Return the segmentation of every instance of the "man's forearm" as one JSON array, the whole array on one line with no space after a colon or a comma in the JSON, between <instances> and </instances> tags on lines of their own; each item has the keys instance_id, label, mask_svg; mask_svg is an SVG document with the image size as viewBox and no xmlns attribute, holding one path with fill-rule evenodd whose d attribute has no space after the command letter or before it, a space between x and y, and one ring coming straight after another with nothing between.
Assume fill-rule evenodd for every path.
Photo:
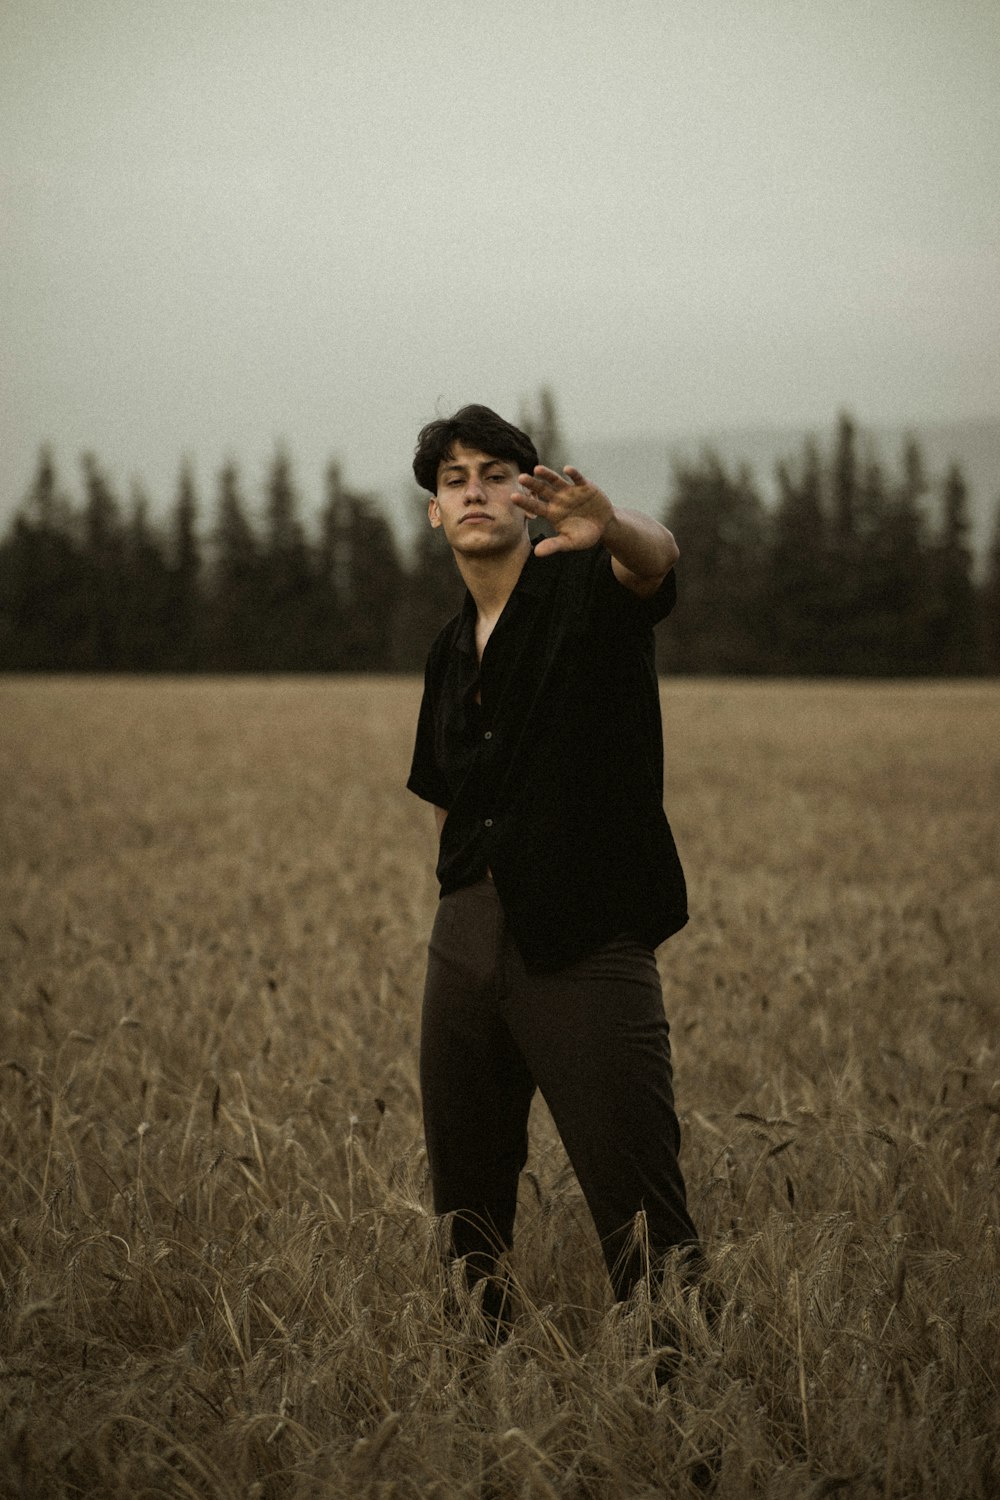
<instances>
[{"instance_id":1,"label":"man's forearm","mask_svg":"<svg viewBox=\"0 0 1000 1500\"><path fill-rule=\"evenodd\" d=\"M679 549L671 532L653 518L642 513L616 507L603 533L602 542L611 555L617 577L628 586L634 581L644 585L657 584L673 567L679 556Z\"/></svg>"}]
</instances>

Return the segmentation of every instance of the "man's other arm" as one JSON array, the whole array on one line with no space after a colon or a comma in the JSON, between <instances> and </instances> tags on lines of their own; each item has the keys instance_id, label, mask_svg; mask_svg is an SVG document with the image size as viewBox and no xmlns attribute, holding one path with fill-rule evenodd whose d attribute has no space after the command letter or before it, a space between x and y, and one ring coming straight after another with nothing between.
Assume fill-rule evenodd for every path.
<instances>
[{"instance_id":1,"label":"man's other arm","mask_svg":"<svg viewBox=\"0 0 1000 1500\"><path fill-rule=\"evenodd\" d=\"M679 558L679 549L672 533L653 518L641 513L616 507L602 537L603 545L611 553L613 571L621 584L640 597L651 597Z\"/></svg>"}]
</instances>

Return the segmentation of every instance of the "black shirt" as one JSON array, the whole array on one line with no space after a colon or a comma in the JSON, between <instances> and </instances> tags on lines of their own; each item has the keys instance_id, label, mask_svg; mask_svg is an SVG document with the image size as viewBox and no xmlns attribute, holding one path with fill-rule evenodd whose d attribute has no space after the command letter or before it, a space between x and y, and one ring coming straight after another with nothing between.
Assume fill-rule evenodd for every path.
<instances>
[{"instance_id":1,"label":"black shirt","mask_svg":"<svg viewBox=\"0 0 1000 1500\"><path fill-rule=\"evenodd\" d=\"M437 870L442 896L492 874L508 925L527 966L540 969L560 968L620 935L632 935L654 947L687 922L685 881L663 806L663 748L653 627L675 604L676 582L672 571L651 598L641 600L615 579L609 553L601 546L528 559L478 662L475 641L476 605L468 592L461 612L443 628L430 649L408 788L449 813L442 832Z\"/></svg>"}]
</instances>

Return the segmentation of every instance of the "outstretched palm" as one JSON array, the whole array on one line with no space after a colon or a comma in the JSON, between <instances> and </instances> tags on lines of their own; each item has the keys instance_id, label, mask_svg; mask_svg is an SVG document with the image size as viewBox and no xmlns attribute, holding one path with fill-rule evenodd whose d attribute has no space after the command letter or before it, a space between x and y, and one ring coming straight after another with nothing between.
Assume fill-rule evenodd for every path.
<instances>
[{"instance_id":1,"label":"outstretched palm","mask_svg":"<svg viewBox=\"0 0 1000 1500\"><path fill-rule=\"evenodd\" d=\"M567 550L584 550L595 546L600 540L614 512L612 505L606 494L590 482L574 467L567 465L562 475L542 465L537 465L532 475L520 474L519 482L526 495L514 497L516 503L530 515L544 519L557 534L538 542L535 554L540 557Z\"/></svg>"}]
</instances>

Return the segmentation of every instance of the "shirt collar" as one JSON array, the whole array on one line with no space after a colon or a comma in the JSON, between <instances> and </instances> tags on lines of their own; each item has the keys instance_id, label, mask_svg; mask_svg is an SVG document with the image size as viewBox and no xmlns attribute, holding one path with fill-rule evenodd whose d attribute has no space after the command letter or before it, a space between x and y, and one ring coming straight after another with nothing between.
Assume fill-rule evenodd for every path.
<instances>
[{"instance_id":1,"label":"shirt collar","mask_svg":"<svg viewBox=\"0 0 1000 1500\"><path fill-rule=\"evenodd\" d=\"M545 575L550 566L547 559L538 559L535 554L535 548L540 537L532 541L532 551L526 560L513 593L531 596L538 596L547 592L550 580L546 579Z\"/></svg>"},{"instance_id":2,"label":"shirt collar","mask_svg":"<svg viewBox=\"0 0 1000 1500\"><path fill-rule=\"evenodd\" d=\"M546 592L548 583L545 577L546 561L535 557L534 549L537 542L532 541L532 550L527 558L510 597L538 597ZM475 656L475 631L477 608L471 592L467 588L460 616L456 645L459 650Z\"/></svg>"}]
</instances>

